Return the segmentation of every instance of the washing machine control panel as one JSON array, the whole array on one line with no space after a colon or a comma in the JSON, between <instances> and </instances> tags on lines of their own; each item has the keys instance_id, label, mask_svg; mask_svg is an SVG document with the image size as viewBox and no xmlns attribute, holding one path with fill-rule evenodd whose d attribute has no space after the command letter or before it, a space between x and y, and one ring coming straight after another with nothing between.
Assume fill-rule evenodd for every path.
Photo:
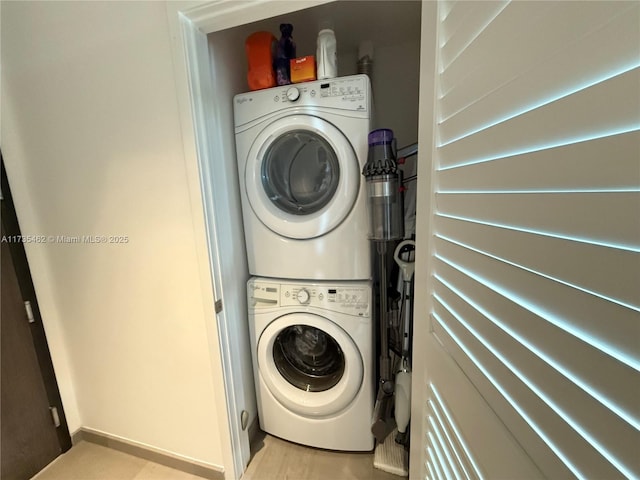
<instances>
[{"instance_id":1,"label":"washing machine control panel","mask_svg":"<svg viewBox=\"0 0 640 480\"><path fill-rule=\"evenodd\" d=\"M291 284L265 283L257 281L250 281L248 286L249 302L249 308L289 307L294 306L316 308L365 317L370 316L371 292L371 286L366 286L361 283L357 285L343 284L328 284L324 285L314 284Z\"/></svg>"},{"instance_id":2,"label":"washing machine control panel","mask_svg":"<svg viewBox=\"0 0 640 480\"><path fill-rule=\"evenodd\" d=\"M319 308L349 314L361 316L368 316L370 308L370 295L366 287L356 286L306 285L306 286L282 284L280 293L281 306L293 306L300 305Z\"/></svg>"}]
</instances>

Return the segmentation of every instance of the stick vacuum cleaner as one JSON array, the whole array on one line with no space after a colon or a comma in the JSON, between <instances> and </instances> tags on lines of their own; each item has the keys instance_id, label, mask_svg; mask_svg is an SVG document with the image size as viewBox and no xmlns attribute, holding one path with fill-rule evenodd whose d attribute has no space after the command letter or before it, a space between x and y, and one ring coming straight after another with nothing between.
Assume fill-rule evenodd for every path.
<instances>
[{"instance_id":1,"label":"stick vacuum cleaner","mask_svg":"<svg viewBox=\"0 0 640 480\"><path fill-rule=\"evenodd\" d=\"M374 410L374 417L372 423L372 432L378 442L382 442L393 429L393 424L389 421L392 404L394 388L391 373L391 363L389 353L388 335L387 288L388 283L387 264L387 246L389 242L403 239L403 214L399 175L397 170L395 142L392 130L386 129L379 129L371 132L368 137L369 148L367 161L362 172L366 179L369 205L369 239L375 243L379 261L380 337L380 384Z\"/></svg>"}]
</instances>

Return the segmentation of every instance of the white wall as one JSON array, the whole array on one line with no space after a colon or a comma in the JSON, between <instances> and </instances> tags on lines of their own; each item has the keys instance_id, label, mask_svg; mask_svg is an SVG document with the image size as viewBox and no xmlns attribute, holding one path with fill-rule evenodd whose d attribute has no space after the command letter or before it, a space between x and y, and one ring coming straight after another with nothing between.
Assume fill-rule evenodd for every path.
<instances>
[{"instance_id":1,"label":"white wall","mask_svg":"<svg viewBox=\"0 0 640 480\"><path fill-rule=\"evenodd\" d=\"M420 43L418 38L402 43L382 46L376 49L374 59L373 84L376 112L374 128L392 128L399 148L418 142L418 114L420 71Z\"/></svg>"},{"instance_id":2,"label":"white wall","mask_svg":"<svg viewBox=\"0 0 640 480\"><path fill-rule=\"evenodd\" d=\"M166 7L165 2L2 2L2 120L1 145L23 233L49 235L127 235L127 244L25 244L71 432L83 426L217 466L223 465L222 444L228 441L225 406L219 400L223 385L211 299L203 298L211 289L207 260L202 254L203 234L202 205L194 191L193 167L186 167Z\"/></svg>"},{"instance_id":3,"label":"white wall","mask_svg":"<svg viewBox=\"0 0 640 480\"><path fill-rule=\"evenodd\" d=\"M209 156L211 169L207 171L208 177L204 181L210 183L212 196L209 208L212 212L216 205L226 205L217 212L218 238L220 249L224 253L220 259L221 276L225 279L223 289L228 334L232 342L231 361L235 363L238 385L242 385L242 391L235 391L236 402L240 410L246 410L249 415L249 424L257 420L257 410L251 354L246 298L247 294L246 285L249 276L243 227L238 172L235 150L235 139L233 113L233 95L244 92L246 77L243 73L245 68L246 60L244 56L235 54L234 47L244 44L244 37L239 36L237 31L219 34L213 32L208 37L213 94L218 100L214 108L215 113L212 122L211 141L219 144L213 146ZM227 158L220 159L219 151L232 152Z\"/></svg>"}]
</instances>

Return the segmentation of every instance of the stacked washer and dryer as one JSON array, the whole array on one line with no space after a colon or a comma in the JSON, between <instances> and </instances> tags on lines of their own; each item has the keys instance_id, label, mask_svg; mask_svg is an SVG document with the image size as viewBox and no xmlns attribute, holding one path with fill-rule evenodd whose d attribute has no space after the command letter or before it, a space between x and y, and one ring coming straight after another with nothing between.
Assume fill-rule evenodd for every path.
<instances>
[{"instance_id":1,"label":"stacked washer and dryer","mask_svg":"<svg viewBox=\"0 0 640 480\"><path fill-rule=\"evenodd\" d=\"M248 283L248 304L252 354L260 425L265 432L300 444L333 450L370 451L374 446L371 424L374 404L375 382L371 261L365 186L360 174L367 158L367 138L371 125L371 88L367 75L356 75L255 91L234 97L235 131L246 245L251 278Z\"/></svg>"}]
</instances>

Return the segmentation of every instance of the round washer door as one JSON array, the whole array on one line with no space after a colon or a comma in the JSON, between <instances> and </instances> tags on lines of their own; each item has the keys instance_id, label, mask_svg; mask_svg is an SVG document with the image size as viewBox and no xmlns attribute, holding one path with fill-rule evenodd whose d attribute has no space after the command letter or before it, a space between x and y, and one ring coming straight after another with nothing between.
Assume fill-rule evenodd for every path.
<instances>
[{"instance_id":1,"label":"round washer door","mask_svg":"<svg viewBox=\"0 0 640 480\"><path fill-rule=\"evenodd\" d=\"M309 417L321 417L335 414L349 405L357 396L363 381L363 364L360 352L354 342L342 328L324 317L307 313L293 313L280 317L269 324L260 337L257 347L257 356L259 372L272 395L287 409L297 414Z\"/></svg>"},{"instance_id":2,"label":"round washer door","mask_svg":"<svg viewBox=\"0 0 640 480\"><path fill-rule=\"evenodd\" d=\"M360 185L360 172L358 159L347 138L332 124L320 118L309 115L294 115L279 119L268 125L257 137L250 150L245 171L245 183L246 193L253 211L264 225L279 235L295 239L310 239L326 234L338 226L347 216L355 203Z\"/></svg>"}]
</instances>

